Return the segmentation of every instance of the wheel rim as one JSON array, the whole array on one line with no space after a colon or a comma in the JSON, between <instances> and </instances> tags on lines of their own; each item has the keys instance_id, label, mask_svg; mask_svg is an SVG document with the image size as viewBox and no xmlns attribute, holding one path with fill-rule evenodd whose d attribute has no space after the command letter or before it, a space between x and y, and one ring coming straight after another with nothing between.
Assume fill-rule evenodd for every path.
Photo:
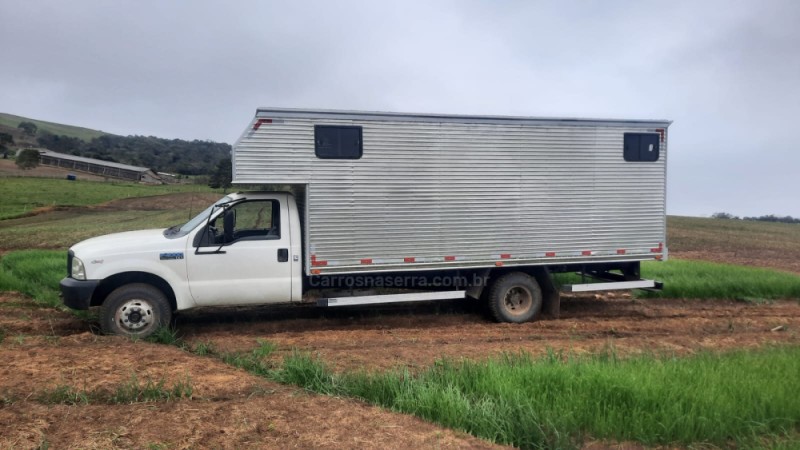
<instances>
[{"instance_id":1,"label":"wheel rim","mask_svg":"<svg viewBox=\"0 0 800 450\"><path fill-rule=\"evenodd\" d=\"M509 289L504 296L504 306L507 312L513 315L522 315L528 312L532 306L533 302L533 295L527 288L520 286L516 286Z\"/></svg>"},{"instance_id":2,"label":"wheel rim","mask_svg":"<svg viewBox=\"0 0 800 450\"><path fill-rule=\"evenodd\" d=\"M140 333L150 327L155 323L156 319L154 315L154 309L152 304L145 300L138 299L134 299L126 302L117 309L115 313L115 321L124 331L132 333Z\"/></svg>"}]
</instances>

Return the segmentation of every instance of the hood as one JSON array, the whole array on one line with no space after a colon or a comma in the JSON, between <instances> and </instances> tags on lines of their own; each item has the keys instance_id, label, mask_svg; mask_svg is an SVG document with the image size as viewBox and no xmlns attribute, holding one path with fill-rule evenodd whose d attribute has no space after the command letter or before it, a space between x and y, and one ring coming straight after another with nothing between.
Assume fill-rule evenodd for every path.
<instances>
[{"instance_id":1,"label":"hood","mask_svg":"<svg viewBox=\"0 0 800 450\"><path fill-rule=\"evenodd\" d=\"M110 234L88 239L80 242L71 247L76 256L83 258L108 255L156 250L161 251L183 248L184 239L168 239L163 236L163 229L151 229Z\"/></svg>"}]
</instances>

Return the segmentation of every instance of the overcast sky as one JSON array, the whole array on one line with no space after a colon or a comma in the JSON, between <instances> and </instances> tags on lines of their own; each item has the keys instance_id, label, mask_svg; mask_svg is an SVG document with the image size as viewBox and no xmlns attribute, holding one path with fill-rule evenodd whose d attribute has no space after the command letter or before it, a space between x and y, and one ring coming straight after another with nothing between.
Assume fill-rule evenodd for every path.
<instances>
[{"instance_id":1,"label":"overcast sky","mask_svg":"<svg viewBox=\"0 0 800 450\"><path fill-rule=\"evenodd\" d=\"M0 112L94 128L109 132L234 142L259 106L477 114L655 119L674 120L669 132L668 213L684 215L709 215L720 210L739 215L779 214L800 217L800 1L532 1L365 1L361 2L173 1L0 0Z\"/></svg>"}]
</instances>

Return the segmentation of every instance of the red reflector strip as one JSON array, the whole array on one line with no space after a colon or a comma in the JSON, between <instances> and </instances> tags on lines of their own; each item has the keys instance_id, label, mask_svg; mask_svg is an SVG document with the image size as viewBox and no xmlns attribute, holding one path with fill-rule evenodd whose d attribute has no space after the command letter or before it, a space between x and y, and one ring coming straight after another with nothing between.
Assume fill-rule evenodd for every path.
<instances>
[{"instance_id":1,"label":"red reflector strip","mask_svg":"<svg viewBox=\"0 0 800 450\"><path fill-rule=\"evenodd\" d=\"M413 263L415 262L415 258L413 257L405 257L404 260L405 263Z\"/></svg>"},{"instance_id":2,"label":"red reflector strip","mask_svg":"<svg viewBox=\"0 0 800 450\"><path fill-rule=\"evenodd\" d=\"M311 260L312 262L316 261L316 255L312 254L311 256Z\"/></svg>"},{"instance_id":3,"label":"red reflector strip","mask_svg":"<svg viewBox=\"0 0 800 450\"><path fill-rule=\"evenodd\" d=\"M327 261L323 261L315 260L316 261L312 261L312 266L327 266Z\"/></svg>"},{"instance_id":4,"label":"red reflector strip","mask_svg":"<svg viewBox=\"0 0 800 450\"><path fill-rule=\"evenodd\" d=\"M592 254L592 252L588 250L584 250L583 252L582 250L582 255L585 256L591 256Z\"/></svg>"},{"instance_id":5,"label":"red reflector strip","mask_svg":"<svg viewBox=\"0 0 800 450\"><path fill-rule=\"evenodd\" d=\"M272 123L272 119L258 119L254 125L253 124L253 129L254 131L259 129L262 124L267 123Z\"/></svg>"},{"instance_id":6,"label":"red reflector strip","mask_svg":"<svg viewBox=\"0 0 800 450\"><path fill-rule=\"evenodd\" d=\"M545 255L547 257L555 257L556 255L556 253L554 252L546 252Z\"/></svg>"},{"instance_id":7,"label":"red reflector strip","mask_svg":"<svg viewBox=\"0 0 800 450\"><path fill-rule=\"evenodd\" d=\"M622 255L626 254L626 250L624 249L620 249L616 250L616 252L618 255Z\"/></svg>"},{"instance_id":8,"label":"red reflector strip","mask_svg":"<svg viewBox=\"0 0 800 450\"><path fill-rule=\"evenodd\" d=\"M500 258L503 259L509 259L511 258L511 254L500 254Z\"/></svg>"},{"instance_id":9,"label":"red reflector strip","mask_svg":"<svg viewBox=\"0 0 800 450\"><path fill-rule=\"evenodd\" d=\"M665 129L656 129L656 133L657 131L660 135L660 141L663 142L664 142L665 138Z\"/></svg>"},{"instance_id":10,"label":"red reflector strip","mask_svg":"<svg viewBox=\"0 0 800 450\"><path fill-rule=\"evenodd\" d=\"M367 259L361 259L361 264L372 264L373 262L374 261L370 258L365 258Z\"/></svg>"},{"instance_id":11,"label":"red reflector strip","mask_svg":"<svg viewBox=\"0 0 800 450\"><path fill-rule=\"evenodd\" d=\"M456 259L456 257L454 256L445 256L444 259L446 261L455 261Z\"/></svg>"},{"instance_id":12,"label":"red reflector strip","mask_svg":"<svg viewBox=\"0 0 800 450\"><path fill-rule=\"evenodd\" d=\"M659 246L655 248L651 248L650 251L654 253L659 253L663 251L663 243L659 243Z\"/></svg>"}]
</instances>

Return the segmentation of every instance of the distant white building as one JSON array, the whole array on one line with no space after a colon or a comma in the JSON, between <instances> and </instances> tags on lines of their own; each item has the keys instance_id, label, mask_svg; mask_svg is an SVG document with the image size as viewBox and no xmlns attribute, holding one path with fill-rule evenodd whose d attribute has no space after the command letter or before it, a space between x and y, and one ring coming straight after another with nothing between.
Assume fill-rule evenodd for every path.
<instances>
[{"instance_id":1,"label":"distant white building","mask_svg":"<svg viewBox=\"0 0 800 450\"><path fill-rule=\"evenodd\" d=\"M71 170L85 172L101 176L154 184L162 184L165 182L154 171L145 167L141 167L83 157L60 153L48 150L39 150L40 156L40 163L44 165L59 167Z\"/></svg>"}]
</instances>

